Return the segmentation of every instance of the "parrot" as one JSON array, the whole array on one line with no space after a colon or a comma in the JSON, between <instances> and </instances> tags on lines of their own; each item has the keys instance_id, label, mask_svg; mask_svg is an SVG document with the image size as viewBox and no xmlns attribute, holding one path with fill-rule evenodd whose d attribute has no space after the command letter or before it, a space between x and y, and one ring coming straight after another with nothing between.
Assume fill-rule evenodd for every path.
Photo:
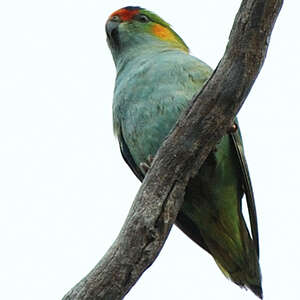
<instances>
[{"instance_id":1,"label":"parrot","mask_svg":"<svg viewBox=\"0 0 300 300\"><path fill-rule=\"evenodd\" d=\"M112 107L113 113L113 130L118 140L122 157L139 180L143 181L157 151L176 123L180 116L203 87L214 71L207 64L190 54L190 50L183 40L172 28L169 24L152 11L136 6L127 6L116 11L110 15L105 25L107 40L116 69L116 75ZM175 224L191 239L210 254L224 275L239 286L250 290L262 300L261 272L259 262L259 249L257 217L252 186L243 147L241 134L237 118L235 118L233 125L210 153L196 175L189 180L184 196L184 201L176 219ZM247 225L242 212L242 198L245 196L248 209L250 226Z\"/></svg>"}]
</instances>

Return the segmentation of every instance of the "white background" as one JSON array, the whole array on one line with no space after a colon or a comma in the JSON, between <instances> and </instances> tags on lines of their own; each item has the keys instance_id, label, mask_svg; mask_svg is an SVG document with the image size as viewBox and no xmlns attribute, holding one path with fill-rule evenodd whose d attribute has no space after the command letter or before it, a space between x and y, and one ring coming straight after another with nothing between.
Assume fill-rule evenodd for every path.
<instances>
[{"instance_id":1,"label":"white background","mask_svg":"<svg viewBox=\"0 0 300 300\"><path fill-rule=\"evenodd\" d=\"M111 107L115 73L114 65L105 40L104 24L109 14L125 5L138 5L154 11L170 23L190 47L193 54L215 67L224 52L234 17L241 1L142 1L138 2L81 0L20 1L2 1L0 5L0 209L0 299L45 300L59 299L97 263L117 236L140 184L122 160L112 129ZM255 192L259 222L263 284L265 299L300 299L299 284L300 253L299 220L299 92L299 5L297 0L290 0L285 3L273 33L266 62L239 115L245 147ZM159 257L130 292L126 299L257 299L251 292L240 289L223 276L210 256L174 227Z\"/></svg>"}]
</instances>

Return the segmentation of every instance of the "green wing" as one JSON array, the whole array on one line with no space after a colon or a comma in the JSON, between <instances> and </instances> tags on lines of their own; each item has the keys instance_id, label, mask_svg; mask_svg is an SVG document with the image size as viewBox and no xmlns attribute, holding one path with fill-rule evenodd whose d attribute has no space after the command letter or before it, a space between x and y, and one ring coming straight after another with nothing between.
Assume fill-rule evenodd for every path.
<instances>
[{"instance_id":1,"label":"green wing","mask_svg":"<svg viewBox=\"0 0 300 300\"><path fill-rule=\"evenodd\" d=\"M258 232L257 217L253 191L248 168L243 148L241 135L239 129L234 132L230 133L230 136L233 142L243 176L243 186L246 197L246 200L248 209L251 228L251 232L255 247L256 247L257 255L259 258L259 239Z\"/></svg>"}]
</instances>

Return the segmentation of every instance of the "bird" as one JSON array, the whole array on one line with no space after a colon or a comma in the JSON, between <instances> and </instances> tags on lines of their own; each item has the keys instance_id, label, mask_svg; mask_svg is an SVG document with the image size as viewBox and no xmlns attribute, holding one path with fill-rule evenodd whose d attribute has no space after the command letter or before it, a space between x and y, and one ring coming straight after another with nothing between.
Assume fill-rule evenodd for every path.
<instances>
[{"instance_id":1,"label":"bird","mask_svg":"<svg viewBox=\"0 0 300 300\"><path fill-rule=\"evenodd\" d=\"M154 156L182 113L214 72L206 63L191 55L188 46L169 24L152 11L136 6L127 6L116 11L110 15L105 25L107 40L116 69L116 75L112 108L113 112L113 130L118 140L121 153L123 158L138 179L142 182L151 164ZM197 173L188 183L184 197L184 201L175 223L187 236L211 255L225 276L241 287L249 289L261 299L263 297L259 259L259 244L256 211L252 187L237 117L233 124L211 152ZM242 212L242 200L245 195L249 216L250 226L247 225Z\"/></svg>"}]
</instances>

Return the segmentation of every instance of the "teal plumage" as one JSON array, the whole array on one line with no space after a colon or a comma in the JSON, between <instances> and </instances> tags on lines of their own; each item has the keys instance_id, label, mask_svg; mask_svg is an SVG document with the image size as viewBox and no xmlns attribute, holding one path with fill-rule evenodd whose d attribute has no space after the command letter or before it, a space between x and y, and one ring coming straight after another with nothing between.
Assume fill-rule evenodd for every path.
<instances>
[{"instance_id":1,"label":"teal plumage","mask_svg":"<svg viewBox=\"0 0 300 300\"><path fill-rule=\"evenodd\" d=\"M194 95L198 93L212 73L212 69L202 61L190 55L187 47L179 36L161 19L153 13L137 7L125 7L111 15L106 25L107 38L117 70L113 104L113 113L114 131L118 139L123 157L136 176L142 181L145 174L140 164L146 162L149 155L154 155L172 128L182 112L188 105ZM184 203L175 222L188 236L212 255L223 273L238 285L249 288L262 299L261 278L258 257L258 236L255 206L250 179L244 155L239 129L224 136L202 166L197 175L191 179L186 191ZM246 191L250 218L252 238L249 233L241 211L241 199Z\"/></svg>"},{"instance_id":2,"label":"teal plumage","mask_svg":"<svg viewBox=\"0 0 300 300\"><path fill-rule=\"evenodd\" d=\"M157 52L149 60L149 49L144 54L135 58L132 62L136 67L132 67L128 64L118 73L114 95L113 111L114 121L114 129L117 135L122 126L123 135L126 142L137 165L146 160L146 156L150 154L154 156L159 146L193 96L205 82L211 73L211 69L206 65L195 58L191 56L186 57L186 54L181 51L165 50L158 54ZM170 89L174 89L176 96L172 93L170 93ZM199 73L199 68L204 71ZM164 68L167 72L161 72ZM151 78L151 84L149 84L149 78ZM147 102L142 100L147 98Z\"/></svg>"}]
</instances>

